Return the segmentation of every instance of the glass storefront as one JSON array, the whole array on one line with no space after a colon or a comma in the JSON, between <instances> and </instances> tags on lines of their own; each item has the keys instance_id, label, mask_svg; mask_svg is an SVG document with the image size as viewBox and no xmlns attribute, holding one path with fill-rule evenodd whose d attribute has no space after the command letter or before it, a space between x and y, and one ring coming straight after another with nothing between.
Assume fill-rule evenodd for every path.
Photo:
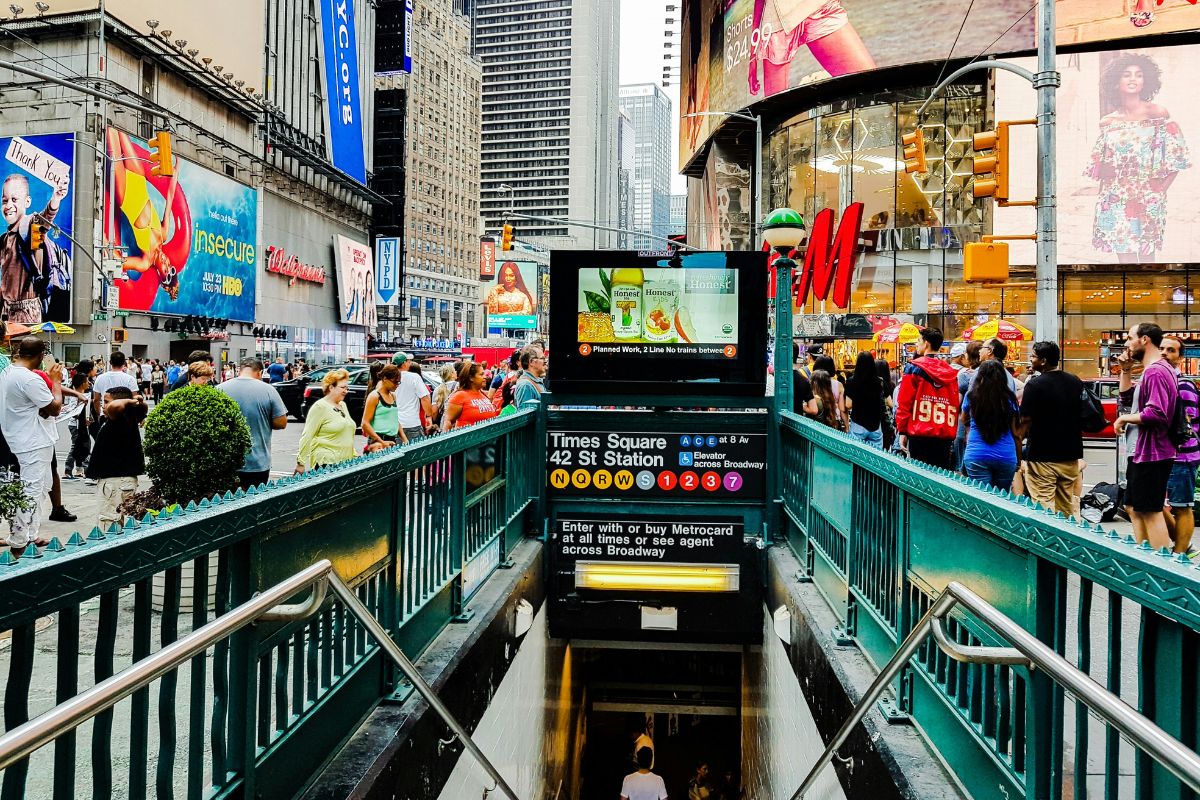
<instances>
[{"instance_id":1,"label":"glass storefront","mask_svg":"<svg viewBox=\"0 0 1200 800\"><path fill-rule=\"evenodd\" d=\"M903 134L915 128L920 99L874 96L829 105L795 116L778 127L765 142L767 175L763 176L771 207L790 206L810 220L824 207L839 212L854 200L864 202L864 229L876 231L877 243L859 258L849 309L842 310L811 298L803 312L866 315L879 327L892 320L939 326L951 342L973 325L999 317L1035 330L1035 284L1031 268L1016 267L1004 285L966 284L962 276L962 244L991 231L991 201L972 198L972 135L990 124L989 106L983 86L959 86L952 97L932 105L923 123L929 172L919 175L906 174L898 144ZM1063 265L1060 271L1060 338L1068 368L1084 377L1100 374L1102 334L1152 319L1168 330L1200 330L1200 312L1193 299L1200 290L1200 264L1136 265ZM1028 358L1028 344L1014 343L1009 357L1017 362ZM847 353L870 344L868 340L842 349Z\"/></svg>"}]
</instances>

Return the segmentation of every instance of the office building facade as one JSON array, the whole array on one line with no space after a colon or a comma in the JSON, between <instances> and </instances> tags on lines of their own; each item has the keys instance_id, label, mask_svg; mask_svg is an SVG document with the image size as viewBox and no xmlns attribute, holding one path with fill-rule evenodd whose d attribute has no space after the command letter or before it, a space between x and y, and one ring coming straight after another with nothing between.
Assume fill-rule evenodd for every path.
<instances>
[{"instance_id":1,"label":"office building facade","mask_svg":"<svg viewBox=\"0 0 1200 800\"><path fill-rule=\"evenodd\" d=\"M649 83L620 86L620 107L633 121L635 148L632 195L633 199L633 229L664 239L670 233L670 185L672 169L672 102L659 85ZM638 249L651 249L656 240L645 237L634 237L634 246Z\"/></svg>"},{"instance_id":2,"label":"office building facade","mask_svg":"<svg viewBox=\"0 0 1200 800\"><path fill-rule=\"evenodd\" d=\"M504 0L477 0L474 4L475 52L483 63L482 209L487 233L498 233L506 210L545 218L550 221L515 220L518 239L549 247L604 247L616 243L615 234L562 224L563 219L611 226L617 215L617 135L613 121L617 108L619 12L618 0L543 0L533 3Z\"/></svg>"}]
</instances>

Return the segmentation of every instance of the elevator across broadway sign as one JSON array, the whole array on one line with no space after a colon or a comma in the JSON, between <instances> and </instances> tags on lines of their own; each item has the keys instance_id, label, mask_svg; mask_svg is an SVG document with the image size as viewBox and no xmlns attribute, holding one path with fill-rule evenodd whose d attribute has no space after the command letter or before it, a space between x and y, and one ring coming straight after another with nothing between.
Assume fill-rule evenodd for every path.
<instances>
[{"instance_id":1,"label":"elevator across broadway sign","mask_svg":"<svg viewBox=\"0 0 1200 800\"><path fill-rule=\"evenodd\" d=\"M766 435L712 432L686 433L605 432L599 431L550 431L547 468L548 492L561 496L612 498L667 497L685 499L715 498L745 500L762 499L765 489Z\"/></svg>"},{"instance_id":2,"label":"elevator across broadway sign","mask_svg":"<svg viewBox=\"0 0 1200 800\"><path fill-rule=\"evenodd\" d=\"M609 515L575 513L557 517L554 529L557 553L567 559L617 561L688 563L737 563L743 542L743 523L737 519L640 516L635 519L614 519Z\"/></svg>"}]
</instances>

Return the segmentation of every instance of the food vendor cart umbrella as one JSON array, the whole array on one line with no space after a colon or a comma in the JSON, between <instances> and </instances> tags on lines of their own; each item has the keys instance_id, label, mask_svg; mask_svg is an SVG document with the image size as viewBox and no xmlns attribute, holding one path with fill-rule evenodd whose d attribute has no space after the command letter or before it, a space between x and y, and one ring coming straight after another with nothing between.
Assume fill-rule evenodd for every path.
<instances>
[{"instance_id":1,"label":"food vendor cart umbrella","mask_svg":"<svg viewBox=\"0 0 1200 800\"><path fill-rule=\"evenodd\" d=\"M33 330L44 332L50 334L50 350L53 351L53 337L56 333L61 335L72 334L76 331L69 326L58 322L44 322L33 327Z\"/></svg>"},{"instance_id":2,"label":"food vendor cart umbrella","mask_svg":"<svg viewBox=\"0 0 1200 800\"><path fill-rule=\"evenodd\" d=\"M995 338L1004 341L1030 341L1034 338L1032 331L1016 323L1002 319L995 319L980 324L971 328L964 332L963 339L967 341L984 341Z\"/></svg>"},{"instance_id":3,"label":"food vendor cart umbrella","mask_svg":"<svg viewBox=\"0 0 1200 800\"><path fill-rule=\"evenodd\" d=\"M878 343L887 343L910 344L916 342L920 337L923 328L912 323L906 322L877 331L871 339Z\"/></svg>"},{"instance_id":4,"label":"food vendor cart umbrella","mask_svg":"<svg viewBox=\"0 0 1200 800\"><path fill-rule=\"evenodd\" d=\"M13 322L11 323L5 323L4 334L4 338L10 338L28 335L33 332L29 326L19 323Z\"/></svg>"}]
</instances>

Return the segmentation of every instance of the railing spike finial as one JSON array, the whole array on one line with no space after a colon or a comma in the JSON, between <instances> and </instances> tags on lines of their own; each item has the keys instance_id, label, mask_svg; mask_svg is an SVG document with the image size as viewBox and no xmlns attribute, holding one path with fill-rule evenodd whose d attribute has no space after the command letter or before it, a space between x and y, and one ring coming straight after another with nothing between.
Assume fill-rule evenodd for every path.
<instances>
[{"instance_id":1,"label":"railing spike finial","mask_svg":"<svg viewBox=\"0 0 1200 800\"><path fill-rule=\"evenodd\" d=\"M46 550L50 552L61 552L66 549L62 542L56 537L52 537L46 547Z\"/></svg>"},{"instance_id":2,"label":"railing spike finial","mask_svg":"<svg viewBox=\"0 0 1200 800\"><path fill-rule=\"evenodd\" d=\"M86 541L80 532L77 531L68 539L67 546L85 546Z\"/></svg>"},{"instance_id":3,"label":"railing spike finial","mask_svg":"<svg viewBox=\"0 0 1200 800\"><path fill-rule=\"evenodd\" d=\"M106 538L104 533L100 529L98 526L97 527L93 527L92 531L88 534L88 540L101 540Z\"/></svg>"}]
</instances>

